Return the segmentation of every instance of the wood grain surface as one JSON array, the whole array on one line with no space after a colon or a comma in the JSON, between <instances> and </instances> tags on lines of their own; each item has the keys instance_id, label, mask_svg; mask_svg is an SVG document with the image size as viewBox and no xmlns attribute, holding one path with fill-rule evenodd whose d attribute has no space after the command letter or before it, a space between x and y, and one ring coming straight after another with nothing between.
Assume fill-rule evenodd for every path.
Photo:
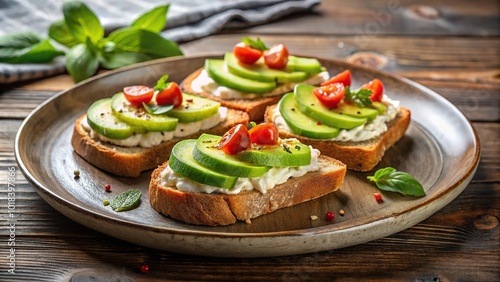
<instances>
[{"instance_id":1,"label":"wood grain surface","mask_svg":"<svg viewBox=\"0 0 500 282\"><path fill-rule=\"evenodd\" d=\"M24 118L43 101L73 84L67 74L40 80L0 86L0 234L1 240L0 281L71 281L89 281L90 277L96 277L97 281L229 280L256 281L497 281L500 277L500 160L500 42L498 38L500 31L499 1L369 1L344 1L324 0L314 12L291 16L278 21L244 30L224 30L219 34L181 45L186 55L227 51L244 35L260 36L266 42L284 42L294 53L339 59L369 66L414 80L440 93L468 117L481 139L481 161L473 180L460 196L428 219L409 229L388 237L348 248L303 255L258 259L229 259L198 257L148 249L104 235L71 221L53 209L38 196L19 171L14 156L14 141L16 133ZM15 240L16 274L7 273L9 251L8 196L9 171L12 167L15 171ZM150 265L150 272L146 275L138 273L138 268L143 263ZM398 12L388 13L391 3L397 3Z\"/></svg>"}]
</instances>

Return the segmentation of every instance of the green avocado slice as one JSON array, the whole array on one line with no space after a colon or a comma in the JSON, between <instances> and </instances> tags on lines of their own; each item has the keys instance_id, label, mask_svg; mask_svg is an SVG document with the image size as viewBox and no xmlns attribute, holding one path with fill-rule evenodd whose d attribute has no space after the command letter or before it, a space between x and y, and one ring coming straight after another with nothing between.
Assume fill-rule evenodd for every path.
<instances>
[{"instance_id":1,"label":"green avocado slice","mask_svg":"<svg viewBox=\"0 0 500 282\"><path fill-rule=\"evenodd\" d=\"M216 147L220 140L221 136L206 134L202 134L197 141L193 153L193 158L202 165L206 167L228 175L248 178L259 177L265 174L271 167L257 165L239 160L233 156L225 153L217 148Z\"/></svg>"},{"instance_id":2,"label":"green avocado slice","mask_svg":"<svg viewBox=\"0 0 500 282\"><path fill-rule=\"evenodd\" d=\"M306 137L317 139L329 139L337 137L340 131L339 128L332 127L322 124L316 120L309 117L300 111L296 101L293 93L288 93L283 96L278 105L281 114L286 123L293 133Z\"/></svg>"},{"instance_id":3,"label":"green avocado slice","mask_svg":"<svg viewBox=\"0 0 500 282\"><path fill-rule=\"evenodd\" d=\"M240 160L260 165L279 167L292 167L309 165L311 161L311 156L310 147L297 141L285 141L280 145L273 145L269 146L253 147L234 155Z\"/></svg>"},{"instance_id":4,"label":"green avocado slice","mask_svg":"<svg viewBox=\"0 0 500 282\"><path fill-rule=\"evenodd\" d=\"M145 132L145 129L141 127L131 125L120 120L112 113L111 104L111 98L105 98L96 101L91 105L87 111L87 120L90 127L98 133L108 138L121 140L129 137L136 133L139 134Z\"/></svg>"},{"instance_id":5,"label":"green avocado slice","mask_svg":"<svg viewBox=\"0 0 500 282\"><path fill-rule=\"evenodd\" d=\"M238 177L223 174L206 167L202 165L193 158L194 149L197 141L196 139L187 139L177 143L173 148L169 160L169 165L173 171L185 177L202 184L228 189L233 188L238 178Z\"/></svg>"}]
</instances>

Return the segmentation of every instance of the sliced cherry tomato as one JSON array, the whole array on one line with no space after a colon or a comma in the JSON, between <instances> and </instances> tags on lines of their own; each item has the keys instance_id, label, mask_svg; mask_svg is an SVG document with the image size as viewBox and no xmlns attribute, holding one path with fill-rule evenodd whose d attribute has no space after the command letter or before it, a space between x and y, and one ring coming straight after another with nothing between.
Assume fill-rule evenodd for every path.
<instances>
[{"instance_id":1,"label":"sliced cherry tomato","mask_svg":"<svg viewBox=\"0 0 500 282\"><path fill-rule=\"evenodd\" d=\"M266 145L273 145L277 144L279 136L278 128L277 128L275 124L271 123L262 123L251 128L249 131L251 142L255 144Z\"/></svg>"},{"instance_id":2,"label":"sliced cherry tomato","mask_svg":"<svg viewBox=\"0 0 500 282\"><path fill-rule=\"evenodd\" d=\"M149 87L140 85L141 86L134 86L124 87L123 92L125 97L131 104L136 105L142 105L143 102L148 103L152 98L154 93L154 89Z\"/></svg>"},{"instance_id":3,"label":"sliced cherry tomato","mask_svg":"<svg viewBox=\"0 0 500 282\"><path fill-rule=\"evenodd\" d=\"M233 51L234 54L239 61L240 62L244 64L248 64L250 65L255 63L262 55L262 51L251 47L242 42L240 42L234 46Z\"/></svg>"},{"instance_id":4,"label":"sliced cherry tomato","mask_svg":"<svg viewBox=\"0 0 500 282\"><path fill-rule=\"evenodd\" d=\"M341 83L335 83L319 87L314 89L313 92L318 99L319 99L321 103L330 109L336 108L345 95L345 86Z\"/></svg>"},{"instance_id":5,"label":"sliced cherry tomato","mask_svg":"<svg viewBox=\"0 0 500 282\"><path fill-rule=\"evenodd\" d=\"M351 79L351 74L350 70L346 70L329 79L320 84L323 86L335 83L341 83L345 86L350 86L352 78Z\"/></svg>"},{"instance_id":6,"label":"sliced cherry tomato","mask_svg":"<svg viewBox=\"0 0 500 282\"><path fill-rule=\"evenodd\" d=\"M181 106L183 99L181 90L177 83L173 82L172 82L168 84L168 86L158 93L157 93L156 97L156 101L158 105L174 105L172 106L177 107Z\"/></svg>"},{"instance_id":7,"label":"sliced cherry tomato","mask_svg":"<svg viewBox=\"0 0 500 282\"><path fill-rule=\"evenodd\" d=\"M251 143L250 135L245 125L239 124L232 128L224 134L218 144L218 148L227 154L234 155L239 153L249 148Z\"/></svg>"},{"instance_id":8,"label":"sliced cherry tomato","mask_svg":"<svg viewBox=\"0 0 500 282\"><path fill-rule=\"evenodd\" d=\"M368 89L372 90L372 95L371 93L370 99L375 102L379 102L381 101L383 97L384 87L382 83L379 79L373 79L373 80L366 84L361 87L363 89Z\"/></svg>"},{"instance_id":9,"label":"sliced cherry tomato","mask_svg":"<svg viewBox=\"0 0 500 282\"><path fill-rule=\"evenodd\" d=\"M264 58L266 65L270 68L277 69L281 69L285 68L288 62L288 58L289 54L287 48L282 44L277 44L272 47L264 52Z\"/></svg>"}]
</instances>

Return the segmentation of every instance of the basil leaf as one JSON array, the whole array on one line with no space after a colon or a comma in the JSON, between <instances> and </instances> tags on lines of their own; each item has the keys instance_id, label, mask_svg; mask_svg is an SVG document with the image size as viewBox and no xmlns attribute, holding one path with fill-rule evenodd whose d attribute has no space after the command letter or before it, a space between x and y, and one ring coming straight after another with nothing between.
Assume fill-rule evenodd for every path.
<instances>
[{"instance_id":1,"label":"basil leaf","mask_svg":"<svg viewBox=\"0 0 500 282\"><path fill-rule=\"evenodd\" d=\"M0 62L9 63L46 63L51 61L56 57L64 54L65 53L55 48L48 39L43 40L41 37L34 33L30 32L23 32L21 33L16 33L7 35L0 37Z\"/></svg>"},{"instance_id":2,"label":"basil leaf","mask_svg":"<svg viewBox=\"0 0 500 282\"><path fill-rule=\"evenodd\" d=\"M77 39L74 37L66 23L62 20L53 23L49 28L49 34L48 32L49 37L61 44L67 47L71 47L79 43Z\"/></svg>"},{"instance_id":3,"label":"basil leaf","mask_svg":"<svg viewBox=\"0 0 500 282\"><path fill-rule=\"evenodd\" d=\"M256 39L258 40L254 40L249 37L244 37L243 39L242 37L242 42L247 45L255 49L257 49L263 51L267 50L268 48L263 41L259 38Z\"/></svg>"},{"instance_id":4,"label":"basil leaf","mask_svg":"<svg viewBox=\"0 0 500 282\"><path fill-rule=\"evenodd\" d=\"M92 76L97 70L99 66L99 60L89 47L85 44L81 43L70 48L66 55L66 68L69 73L72 77L75 82L79 82Z\"/></svg>"},{"instance_id":5,"label":"basil leaf","mask_svg":"<svg viewBox=\"0 0 500 282\"><path fill-rule=\"evenodd\" d=\"M70 31L76 40L80 43L86 43L86 38L90 38L91 41L95 43L104 36L104 29L96 15L83 3L78 1L68 1L63 3L63 12L65 21Z\"/></svg>"},{"instance_id":6,"label":"basil leaf","mask_svg":"<svg viewBox=\"0 0 500 282\"><path fill-rule=\"evenodd\" d=\"M115 43L115 52L131 52L147 54L155 58L159 58L175 56L183 54L178 45L174 42L166 39L156 33L138 28L134 27L129 27L125 28L119 29L111 33L108 37L109 40Z\"/></svg>"},{"instance_id":7,"label":"basil leaf","mask_svg":"<svg viewBox=\"0 0 500 282\"><path fill-rule=\"evenodd\" d=\"M378 170L373 176L367 176L368 180L375 182L378 188L385 191L395 192L400 193L404 195L417 196L425 196L426 194L421 184L411 175L405 172L398 171L391 167Z\"/></svg>"},{"instance_id":8,"label":"basil leaf","mask_svg":"<svg viewBox=\"0 0 500 282\"><path fill-rule=\"evenodd\" d=\"M151 10L139 16L130 26L148 30L154 32L159 32L164 29L167 21L167 17L166 16L170 5L163 5L154 8Z\"/></svg>"},{"instance_id":9,"label":"basil leaf","mask_svg":"<svg viewBox=\"0 0 500 282\"><path fill-rule=\"evenodd\" d=\"M160 91L164 90L170 83L171 82L168 82L169 75L167 74L165 75L163 75L157 82L154 88L155 90Z\"/></svg>"},{"instance_id":10,"label":"basil leaf","mask_svg":"<svg viewBox=\"0 0 500 282\"><path fill-rule=\"evenodd\" d=\"M133 64L151 60L156 59L158 57L147 54L132 52L121 52L117 53L112 53L104 55L101 62L103 67L109 69L114 69L126 66Z\"/></svg>"},{"instance_id":11,"label":"basil leaf","mask_svg":"<svg viewBox=\"0 0 500 282\"><path fill-rule=\"evenodd\" d=\"M348 101L355 103L357 107L366 107L371 105L372 103L370 97L372 93L372 90L368 89L359 89L355 91L351 91L350 87L346 86L345 89L345 100Z\"/></svg>"},{"instance_id":12,"label":"basil leaf","mask_svg":"<svg viewBox=\"0 0 500 282\"><path fill-rule=\"evenodd\" d=\"M147 104L143 102L143 105L145 109L149 114L152 114L156 115L165 113L169 111L174 108L173 104L160 106L153 104Z\"/></svg>"},{"instance_id":13,"label":"basil leaf","mask_svg":"<svg viewBox=\"0 0 500 282\"><path fill-rule=\"evenodd\" d=\"M118 212L130 210L136 208L140 203L140 198L142 194L141 190L137 189L132 189L123 192L116 196L111 199L110 204L110 205L113 210Z\"/></svg>"}]
</instances>

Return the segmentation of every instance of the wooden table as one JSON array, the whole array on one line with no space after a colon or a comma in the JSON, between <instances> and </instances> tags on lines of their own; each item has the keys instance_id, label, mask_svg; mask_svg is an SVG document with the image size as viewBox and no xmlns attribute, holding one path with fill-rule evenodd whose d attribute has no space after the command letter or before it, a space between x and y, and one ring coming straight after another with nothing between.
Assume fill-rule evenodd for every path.
<instances>
[{"instance_id":1,"label":"wooden table","mask_svg":"<svg viewBox=\"0 0 500 282\"><path fill-rule=\"evenodd\" d=\"M41 200L19 171L14 158L14 138L23 119L41 102L73 84L67 74L35 81L0 86L0 176L1 238L0 281L58 281L62 280L83 281L93 275L100 277L116 277L116 281L205 280L324 281L381 281L392 280L415 281L498 281L500 277L500 161L499 84L500 80L499 1L458 1L436 4L431 1L362 1L325 1L314 12L290 17L272 23L243 30L227 30L220 34L181 45L186 55L229 50L244 35L260 36L266 42L284 42L294 53L338 59L366 65L409 78L434 90L450 101L470 119L481 140L482 158L476 174L471 183L458 198L426 220L407 230L385 238L348 248L304 255L258 259L225 259L189 256L148 249L104 235L71 221ZM10 248L8 241L12 229L7 222L9 170L15 172L15 247L15 275L8 273ZM137 269L143 261L150 265L149 274L140 274Z\"/></svg>"}]
</instances>

